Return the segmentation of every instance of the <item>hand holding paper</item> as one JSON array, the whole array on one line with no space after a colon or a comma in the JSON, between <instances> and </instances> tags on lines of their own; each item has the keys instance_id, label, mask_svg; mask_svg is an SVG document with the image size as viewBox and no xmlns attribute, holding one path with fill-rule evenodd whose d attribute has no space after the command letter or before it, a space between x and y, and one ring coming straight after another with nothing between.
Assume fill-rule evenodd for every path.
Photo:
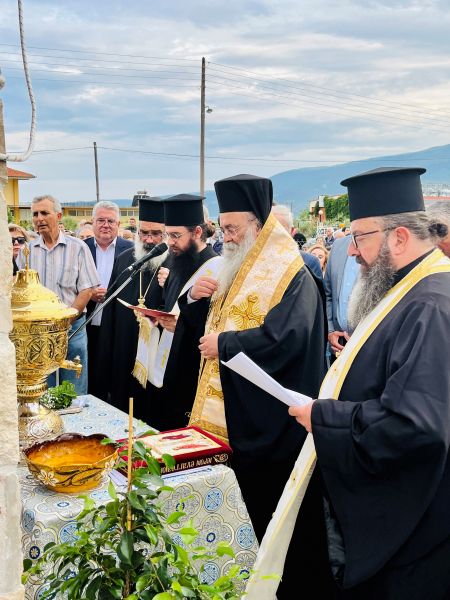
<instances>
[{"instance_id":1,"label":"hand holding paper","mask_svg":"<svg viewBox=\"0 0 450 600\"><path fill-rule=\"evenodd\" d=\"M245 354L241 352L225 363L223 360L222 363L246 379L289 406L302 406L313 401L313 399L307 396L285 388L270 376Z\"/></svg>"}]
</instances>

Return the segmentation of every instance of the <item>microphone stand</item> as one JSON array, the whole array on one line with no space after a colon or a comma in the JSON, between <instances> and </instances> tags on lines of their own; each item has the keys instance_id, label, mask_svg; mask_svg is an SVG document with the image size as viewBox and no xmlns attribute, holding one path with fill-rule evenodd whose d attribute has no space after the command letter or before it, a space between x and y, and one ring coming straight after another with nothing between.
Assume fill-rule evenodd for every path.
<instances>
[{"instance_id":1,"label":"microphone stand","mask_svg":"<svg viewBox=\"0 0 450 600\"><path fill-rule=\"evenodd\" d=\"M77 333L88 325L96 315L108 305L131 281L137 274L141 271L142 267L133 271L132 271L128 278L115 290L108 296L108 291L103 302L98 304L96 308L86 320L83 324L78 327L74 332L70 334L68 338L69 340Z\"/></svg>"}]
</instances>

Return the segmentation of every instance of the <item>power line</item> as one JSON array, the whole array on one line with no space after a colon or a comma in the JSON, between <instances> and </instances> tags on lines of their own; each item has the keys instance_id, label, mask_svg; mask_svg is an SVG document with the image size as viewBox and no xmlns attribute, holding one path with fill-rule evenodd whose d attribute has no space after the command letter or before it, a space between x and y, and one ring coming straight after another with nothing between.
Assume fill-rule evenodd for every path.
<instances>
[{"instance_id":1,"label":"power line","mask_svg":"<svg viewBox=\"0 0 450 600\"><path fill-rule=\"evenodd\" d=\"M81 80L81 81L65 79L37 78L33 77L33 82L39 81L54 82L61 84L68 85L72 84L79 85L84 85L91 84L101 86L99 85L118 86L123 86L123 82L115 81L116 82L108 81L93 81ZM200 86L200 84L196 85L182 84L177 85L177 84L170 83L170 88L176 87L179 88L194 88L198 89ZM127 86L142 86L146 85L145 82L137 83L131 82L127 82ZM23 77L13 76L9 76L8 79L18 79L23 80ZM157 84L153 84L153 88L157 88ZM168 86L164 86L165 90Z\"/></svg>"},{"instance_id":2,"label":"power line","mask_svg":"<svg viewBox=\"0 0 450 600\"><path fill-rule=\"evenodd\" d=\"M128 68L124 69L120 67L118 68L107 66L93 66L85 65L81 66L75 63L58 64L58 63L49 64L41 61L28 61L32 64L35 64L39 66L50 67L73 67L79 69L109 70L112 71L130 71L146 73L163 73L187 75L193 75L196 73L191 72L157 69L144 69ZM2 61L5 62L10 62L17 65L18 60L8 59ZM73 73L73 71L55 71L58 72L62 72ZM171 66L177 67L177 65L173 65ZM6 67L12 69L13 67ZM179 64L177 68L180 68Z\"/></svg>"},{"instance_id":3,"label":"power line","mask_svg":"<svg viewBox=\"0 0 450 600\"><path fill-rule=\"evenodd\" d=\"M305 82L295 82L286 78L276 77L267 78L269 77L246 69L209 61L210 69L217 72L229 74L229 71L238 72L235 76L241 78L262 82L266 85L278 85L284 81L286 86L298 90L302 90L306 87L326 92L328 96L332 96L342 101L341 97L348 100L350 98L360 98L366 101L395 111L404 110L416 112L419 111L422 118L427 114L436 118L441 111L434 109L429 109L425 112L423 107L405 106L405 105L394 101L382 100L363 95L345 92L327 87L319 86ZM91 58L78 57L77 60L81 60L95 62L110 62L122 64L130 64L131 61L122 61ZM198 62L192 59L177 59L162 57L149 57L141 56L150 60L157 60ZM63 49L42 48L50 51L56 51L80 53L89 53L89 51ZM126 55L111 53L94 52L94 54L138 58L140 55ZM42 56L45 58L57 58L66 59L71 57L44 55L35 55L33 56ZM170 65L158 63L152 66L172 66L178 68L183 65ZM197 65L184 65L183 68L197 68ZM15 47L15 45L9 44L0 44L0 46ZM141 71L141 69L129 68L126 70ZM247 73L252 76L242 75L239 73ZM142 65L146 65L149 63L137 63ZM312 93L317 95L319 93L313 91ZM40 49L43 47L32 47Z\"/></svg>"},{"instance_id":4,"label":"power line","mask_svg":"<svg viewBox=\"0 0 450 600\"><path fill-rule=\"evenodd\" d=\"M213 160L236 161L253 161L277 163L327 163L358 162L369 159L320 159L315 160L311 159L279 159L268 157L251 157L233 156L227 157L216 155L209 155L204 157ZM128 153L168 157L198 159L200 154L187 154L177 153L159 152L147 150L115 147L103 146L98 145L97 147L104 150ZM382 157L383 160L388 160L392 162L434 161L450 161L450 156L425 157L415 156L410 158L388 157ZM83 146L85 147L61 148L35 150L33 154L39 154L69 151L88 150L92 150L92 146ZM369 160L377 160L377 158L372 158Z\"/></svg>"},{"instance_id":5,"label":"power line","mask_svg":"<svg viewBox=\"0 0 450 600\"><path fill-rule=\"evenodd\" d=\"M369 112L360 106L350 106L348 102L343 106L338 105L327 97L321 96L317 99L306 92L290 92L280 93L280 89L267 85L258 83L257 91L270 95L290 100L298 100L298 96L307 98L312 105L333 108L332 113L341 116L340 111L353 114L355 111L363 115L369 115L371 121L377 121L371 117L380 117L384 119L395 119L395 125L399 120L416 125L420 123L450 127L450 122L423 114L419 120L416 115L398 114L391 111L385 112L376 106L375 111ZM158 79L165 81L197 81L197 78L177 77L146 75L134 75L117 73L95 73L101 77L121 77L148 80ZM209 83L247 90L249 87L244 87L245 83L232 78L210 74L208 78ZM135 71L164 73L185 75L184 72L175 71L130 69ZM73 70L50 70L51 74L63 74L74 75ZM86 69L95 70L107 68L117 70L110 67L82 67ZM34 68L35 71L49 73L48 69ZM76 76L90 75L94 74L81 71ZM228 81L238 82L236 86L229 83ZM18 67L6 67L17 71ZM211 76L219 81L211 81ZM65 83L67 77L60 80ZM82 80L83 84L87 82Z\"/></svg>"},{"instance_id":6,"label":"power line","mask_svg":"<svg viewBox=\"0 0 450 600\"><path fill-rule=\"evenodd\" d=\"M73 58L73 60L82 61L122 64L144 65L148 66L150 64L154 66L174 67L178 68L191 69L198 69L198 65L181 65L160 63L137 63L134 61L123 61L107 59L90 58L80 57L76 57L78 58ZM72 60L72 58L73 57L62 56L48 55L42 54L30 53L30 56L55 59ZM4 54L8 55L19 56L16 53L6 51Z\"/></svg>"},{"instance_id":7,"label":"power line","mask_svg":"<svg viewBox=\"0 0 450 600\"><path fill-rule=\"evenodd\" d=\"M77 74L72 71L54 70L50 73L58 73L74 75L86 75L107 76L122 77L131 78L152 79L175 80L196 81L196 79L180 77L169 77L151 76L147 75L143 76L139 75L134 75L118 74L108 73L104 74L100 73L85 73L81 72ZM34 71L41 72L49 73L49 69L43 69L35 68ZM7 69L18 70L22 70L18 67L7 67Z\"/></svg>"},{"instance_id":8,"label":"power line","mask_svg":"<svg viewBox=\"0 0 450 600\"><path fill-rule=\"evenodd\" d=\"M60 48L54 48L35 46L29 46L29 48L41 50L55 51L77 53L84 54L88 54L92 53L97 55L116 56L134 58L152 59L163 60L167 60L200 63L199 59L174 58L174 57L169 58L157 56L149 56L141 55L125 54L106 52L100 52L93 49L85 50L68 49ZM17 48L18 46L15 44L8 44L0 43L0 46L13 47Z\"/></svg>"},{"instance_id":9,"label":"power line","mask_svg":"<svg viewBox=\"0 0 450 600\"><path fill-rule=\"evenodd\" d=\"M378 100L363 96L355 95L310 85L308 86L321 90L318 92L305 90L300 84L286 86L297 91L292 92L278 87L278 79L273 83L267 79L256 78L238 74L230 77L215 74L215 72L229 74L229 72L212 67L213 74L208 72L208 77L223 80L241 83L241 80L247 81L256 82L259 90L263 88L276 93L282 92L294 97L298 95L310 98L325 100L329 98L334 98L340 103L345 102L345 107L347 107L349 102L357 106L362 105L358 100L354 100L355 96L363 98L368 102L376 105L372 109L380 112L383 109L394 116L399 117L399 111L401 111L400 118L405 119L405 113L411 113L410 116L428 120L437 124L441 123L450 124L450 122L441 118L437 115L424 110L423 109L419 112L413 108L409 108L399 104L395 106L388 102ZM139 69L132 67L127 67L126 69L107 66L84 66L80 67L79 64L71 62L61 66L75 67L80 69L97 70L103 70L108 69L116 72L111 76L118 77L122 76L130 78L133 75L123 75L116 71L131 71L141 73L166 73L179 75L194 74L190 72L156 69ZM55 64L49 65L40 61L34 61L31 63L36 65L55 67ZM179 69L181 65L167 65L160 64L151 66L171 66ZM55 72L73 74L73 71L52 71ZM96 59L86 58L80 60L95 62ZM7 59L3 62L11 62L14 64L16 61L12 59ZM197 68L193 65L189 65L182 68ZM323 96L322 89L327 92L326 97ZM89 74L81 70L80 75ZM51 57L58 58L67 59L67 57ZM123 62L120 64L129 64L129 62ZM106 76L104 73L98 73L102 76ZM115 61L101 61L104 62L117 62ZM50 57L44 55L45 59ZM241 70L236 68L236 71ZM147 63L140 63L144 65Z\"/></svg>"},{"instance_id":10,"label":"power line","mask_svg":"<svg viewBox=\"0 0 450 600\"><path fill-rule=\"evenodd\" d=\"M320 110L342 117L347 117L352 116L356 112L360 113L366 120L378 123L380 120L389 120L388 123L395 126L400 121L414 123L408 127L415 129L422 129L427 126L429 132L442 133L442 130L434 129L430 128L428 123L423 123L422 126L419 125L420 121L414 121L406 118L396 117L389 115L376 114L355 108L340 107L340 112L327 103L315 101L308 103L311 105L325 107ZM283 104L292 107L292 102L299 107L299 100L284 95L262 90L261 92L271 97L278 97L291 100L290 103L274 100L278 104ZM209 85L214 85L226 87L231 87L239 90L246 89L241 86L228 83L215 82L208 79ZM255 94L252 98L256 98L261 99L261 97ZM450 123L446 123L443 127L449 127ZM370 118L377 115L379 119ZM244 95L239 93L235 95ZM342 111L346 111L343 115ZM253 90L254 92L259 90Z\"/></svg>"},{"instance_id":11,"label":"power line","mask_svg":"<svg viewBox=\"0 0 450 600\"><path fill-rule=\"evenodd\" d=\"M300 85L315 88L327 92L331 92L340 94L344 96L352 96L375 102L379 102L388 104L397 105L401 107L405 106L404 104L394 101L374 99L368 96L352 93L344 92L340 90L336 90L332 88L320 86L302 81L301 84L285 78L279 77L275 77L275 81L284 81L295 86L299 86ZM216 65L227 69L234 70L255 75L259 78L264 78L263 80L267 80L263 74L259 74L252 71L233 66L223 65L223 64L210 61L208 64ZM416 106L418 110L423 110L423 107L416 105L408 105L412 107ZM440 109L430 109L434 112L444 112ZM444 114L448 114L446 110ZM241 77L245 77L243 74Z\"/></svg>"},{"instance_id":12,"label":"power line","mask_svg":"<svg viewBox=\"0 0 450 600\"><path fill-rule=\"evenodd\" d=\"M323 100L328 100L328 98L335 98L334 104L337 102L341 103L345 102L345 106L349 106L349 103L358 106L362 106L360 101L349 98L341 98L331 93L327 93L324 97L323 93L306 91L301 88L295 87L297 91L293 92L284 90L282 88L274 87L272 84L262 83L255 79L258 89L266 89L278 93L282 92L287 98L286 93L290 96L299 96ZM429 120L435 123L440 123L442 122L449 123L449 121L440 117L424 111L420 112L412 112L408 109L387 106L387 107L375 105L376 106L368 106L365 103L365 108L377 111L383 113L389 114L394 117L405 116L410 116L414 118L419 117L423 119ZM216 75L208 72L208 78L224 79L227 81L231 81L239 84L243 84L242 79L228 78L222 75ZM244 81L254 81L250 78L244 78Z\"/></svg>"},{"instance_id":13,"label":"power line","mask_svg":"<svg viewBox=\"0 0 450 600\"><path fill-rule=\"evenodd\" d=\"M316 99L312 102L310 97L306 95L310 105L324 107L320 110L342 117L347 117L349 112L352 116L356 112L364 116L365 120L369 120L375 122L380 122L372 117L377 117L384 120L389 119L391 124L395 124L399 121L413 124L413 128L421 129L425 126L429 126L431 124L423 121L423 126L420 126L420 119L412 119L408 118L381 112L376 113L368 111L358 107L339 106L337 109L324 98L320 101ZM175 81L197 81L197 79L182 77L152 76L133 75L106 73L108 74L97 73L96 76L103 77L112 76L146 80ZM290 95L278 93L269 88L268 90L258 88L256 91L270 96L289 100L290 103L282 102L278 99L276 104L282 104L292 107L292 102L299 106L301 101L295 96L299 95L302 96L305 94L293 94L288 92ZM226 80L212 81L207 77L209 85L215 85L227 88L231 87L240 90L248 90L248 87L243 87L244 84L235 85ZM65 79L46 79L49 81L58 81L62 83L67 83L71 81L78 84L98 84L108 85L116 83L103 80L93 82L84 80L71 80ZM444 127L450 127L450 122L439 121L433 120L432 125L440 125ZM73 71L60 71L51 71L51 74L60 74L74 75ZM49 73L48 69L34 69L34 71ZM76 76L89 75L94 75L91 73L87 73L81 72ZM21 69L17 67L7 67L8 69L17 70ZM440 133L438 130L429 129L429 131ZM261 98L257 96L250 96L253 98ZM144 85L144 82L137 84ZM119 82L115 82L121 85L123 85ZM190 87L198 87L198 85Z\"/></svg>"}]
</instances>

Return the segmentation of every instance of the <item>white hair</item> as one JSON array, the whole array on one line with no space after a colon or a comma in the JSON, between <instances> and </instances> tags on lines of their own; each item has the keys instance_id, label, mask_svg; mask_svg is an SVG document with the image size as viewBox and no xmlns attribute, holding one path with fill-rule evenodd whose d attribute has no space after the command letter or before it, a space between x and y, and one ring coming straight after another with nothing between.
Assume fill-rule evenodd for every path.
<instances>
[{"instance_id":1,"label":"white hair","mask_svg":"<svg viewBox=\"0 0 450 600\"><path fill-rule=\"evenodd\" d=\"M120 211L119 207L116 203L108 201L100 201L94 205L92 213L92 217L95 218L98 210L101 209L110 210L115 212L117 220L121 219L120 218Z\"/></svg>"},{"instance_id":2,"label":"white hair","mask_svg":"<svg viewBox=\"0 0 450 600\"><path fill-rule=\"evenodd\" d=\"M433 222L441 222L450 227L450 201L436 201L428 206L426 210L427 214L432 218Z\"/></svg>"},{"instance_id":3,"label":"white hair","mask_svg":"<svg viewBox=\"0 0 450 600\"><path fill-rule=\"evenodd\" d=\"M290 231L294 225L293 215L290 209L285 205L277 205L272 206L272 213L276 216L281 217L286 224L287 228L288 226Z\"/></svg>"},{"instance_id":4,"label":"white hair","mask_svg":"<svg viewBox=\"0 0 450 600\"><path fill-rule=\"evenodd\" d=\"M56 213L62 213L62 209L60 201L54 197L50 195L44 195L33 198L31 205L32 206L37 203L45 200L49 200L53 205L54 209Z\"/></svg>"}]
</instances>

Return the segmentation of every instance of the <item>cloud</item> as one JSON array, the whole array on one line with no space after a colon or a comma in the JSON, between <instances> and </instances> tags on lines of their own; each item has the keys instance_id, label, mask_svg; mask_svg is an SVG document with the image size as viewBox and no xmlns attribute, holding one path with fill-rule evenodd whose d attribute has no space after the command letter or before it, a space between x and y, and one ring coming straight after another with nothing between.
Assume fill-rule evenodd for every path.
<instances>
[{"instance_id":1,"label":"cloud","mask_svg":"<svg viewBox=\"0 0 450 600\"><path fill-rule=\"evenodd\" d=\"M37 149L66 149L52 154L35 154L23 168L38 176L26 185L28 190L54 187L60 198L94 198L92 141L99 145L101 185L108 197L131 197L139 187L146 186L158 195L198 189L200 117L200 60L207 57L206 103L214 109L206 118L206 178L209 188L215 179L244 171L268 175L291 168L414 150L448 142L447 110L450 74L448 26L450 18L446 2L437 0L304 0L299 8L298 0L205 1L95 2L64 0L57 2L30 0L25 4L25 29L31 70L38 108ZM26 148L30 111L17 48L0 45L0 65L8 81L3 94L8 151ZM5 0L0 0L0 38L3 44L18 44L17 17L14 7ZM273 162L243 158L273 158ZM141 151L174 155L145 154Z\"/></svg>"}]
</instances>

